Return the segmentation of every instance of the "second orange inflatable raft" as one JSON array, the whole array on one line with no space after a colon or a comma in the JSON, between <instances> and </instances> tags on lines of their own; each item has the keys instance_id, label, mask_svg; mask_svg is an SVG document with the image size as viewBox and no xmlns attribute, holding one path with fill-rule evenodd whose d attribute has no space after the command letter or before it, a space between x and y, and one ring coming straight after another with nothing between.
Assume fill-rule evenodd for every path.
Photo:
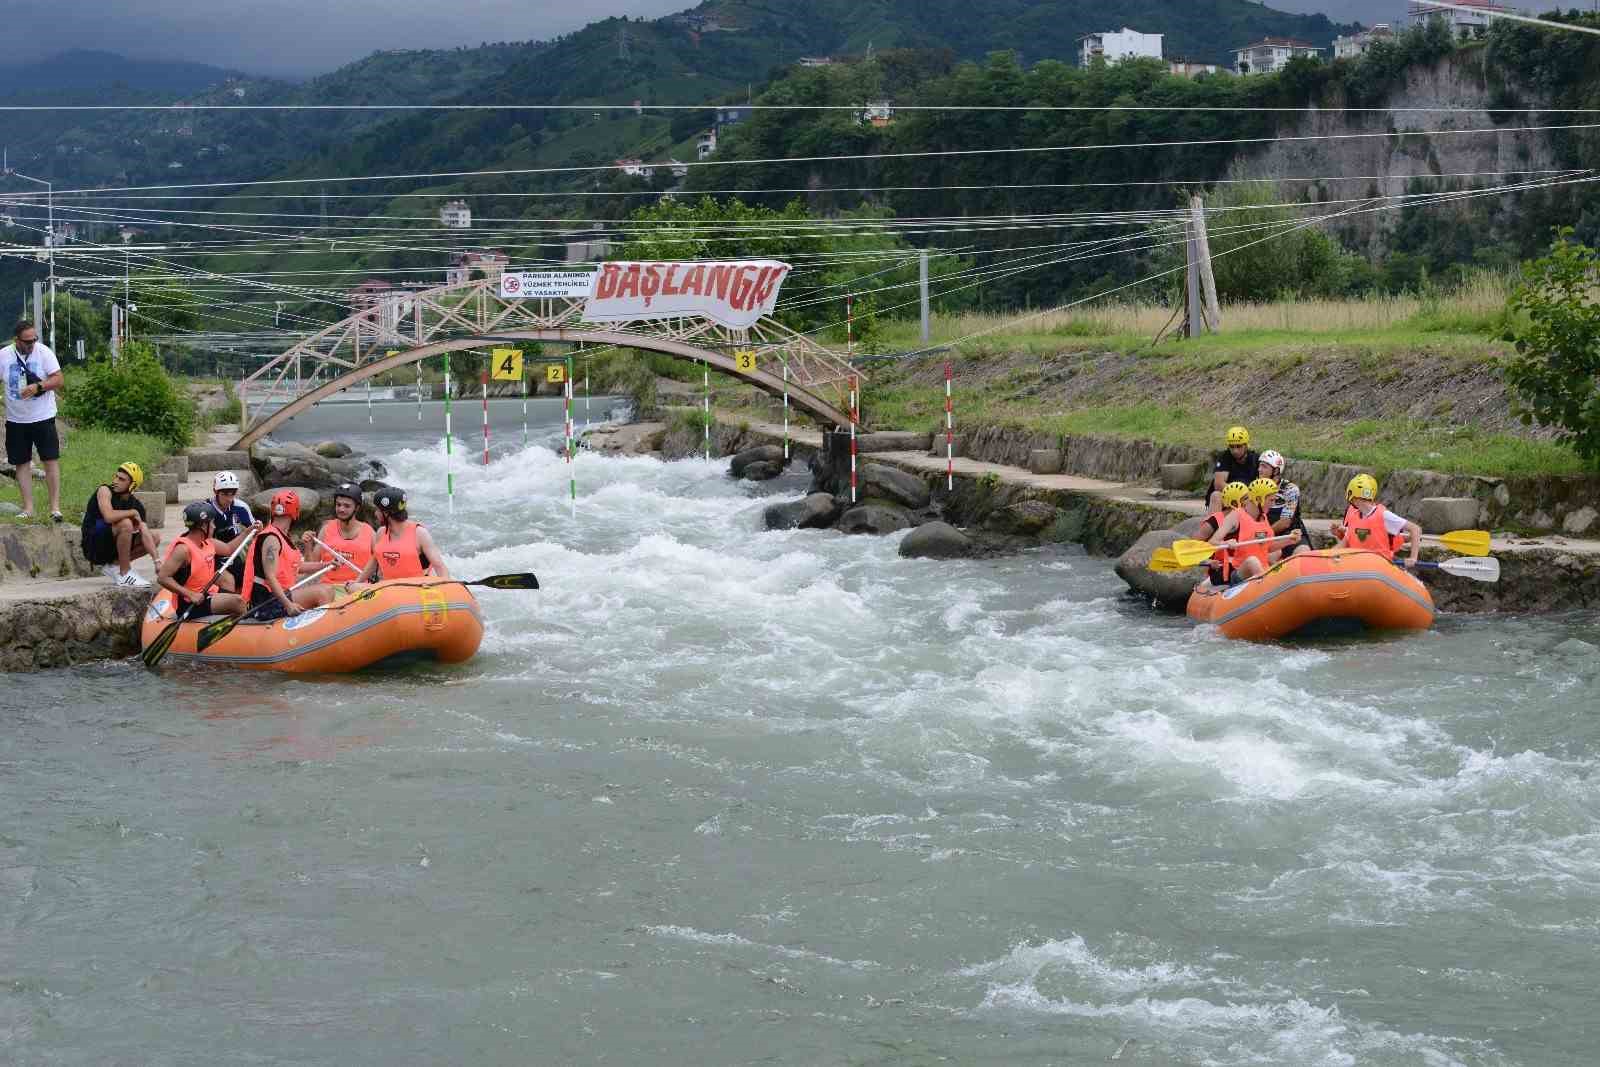
<instances>
[{"instance_id":1,"label":"second orange inflatable raft","mask_svg":"<svg viewBox=\"0 0 1600 1067\"><path fill-rule=\"evenodd\" d=\"M1430 593L1415 576L1368 550L1342 548L1296 553L1258 577L1228 588L1201 584L1188 600L1187 615L1195 621L1215 625L1229 638L1256 640L1340 635L1368 630L1427 630L1434 621L1434 605Z\"/></svg>"},{"instance_id":2,"label":"second orange inflatable raft","mask_svg":"<svg viewBox=\"0 0 1600 1067\"><path fill-rule=\"evenodd\" d=\"M198 631L214 617L183 623L166 659L175 663L196 663L292 673L334 673L354 671L389 659L424 658L446 663L464 662L474 656L484 635L481 614L472 592L460 583L430 577L379 582L367 595L358 594L326 607L307 610L295 618L261 622L246 620L201 653L196 651ZM175 618L172 593L161 589L153 599L142 622L141 645L147 645Z\"/></svg>"}]
</instances>

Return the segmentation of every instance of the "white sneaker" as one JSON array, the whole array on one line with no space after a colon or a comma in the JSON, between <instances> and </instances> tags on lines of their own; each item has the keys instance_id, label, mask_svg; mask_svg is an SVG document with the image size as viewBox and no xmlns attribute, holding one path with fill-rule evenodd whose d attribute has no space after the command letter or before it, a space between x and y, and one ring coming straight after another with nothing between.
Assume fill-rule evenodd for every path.
<instances>
[{"instance_id":1,"label":"white sneaker","mask_svg":"<svg viewBox=\"0 0 1600 1067\"><path fill-rule=\"evenodd\" d=\"M101 574L116 583L120 579L121 575L118 567L114 564L108 564L101 567Z\"/></svg>"},{"instance_id":2,"label":"white sneaker","mask_svg":"<svg viewBox=\"0 0 1600 1067\"><path fill-rule=\"evenodd\" d=\"M118 586L131 588L148 588L151 583L130 570L128 573L119 575L116 583Z\"/></svg>"}]
</instances>

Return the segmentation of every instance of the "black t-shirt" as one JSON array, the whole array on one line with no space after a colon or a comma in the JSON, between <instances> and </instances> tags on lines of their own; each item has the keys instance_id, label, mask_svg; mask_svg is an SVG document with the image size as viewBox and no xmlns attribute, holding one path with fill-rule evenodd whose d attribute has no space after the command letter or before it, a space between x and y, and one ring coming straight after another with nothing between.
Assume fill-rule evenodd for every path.
<instances>
[{"instance_id":1,"label":"black t-shirt","mask_svg":"<svg viewBox=\"0 0 1600 1067\"><path fill-rule=\"evenodd\" d=\"M1249 450L1243 460L1236 460L1230 448L1217 454L1214 467L1214 473L1226 473L1227 477L1224 484L1235 482L1248 484L1259 477L1259 458L1257 452Z\"/></svg>"}]
</instances>

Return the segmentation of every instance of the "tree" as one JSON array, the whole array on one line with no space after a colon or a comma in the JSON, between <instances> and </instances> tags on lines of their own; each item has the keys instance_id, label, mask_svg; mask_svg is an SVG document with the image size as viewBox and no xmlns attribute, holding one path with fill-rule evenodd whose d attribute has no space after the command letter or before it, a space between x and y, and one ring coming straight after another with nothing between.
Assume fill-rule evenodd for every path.
<instances>
[{"instance_id":1,"label":"tree","mask_svg":"<svg viewBox=\"0 0 1600 1067\"><path fill-rule=\"evenodd\" d=\"M1591 464L1600 469L1600 296L1600 252L1574 241L1571 228L1563 228L1546 256L1524 265L1523 278L1508 302L1508 312L1522 316L1509 330L1517 352L1504 363L1503 374L1514 393L1522 421L1555 428L1559 438Z\"/></svg>"}]
</instances>

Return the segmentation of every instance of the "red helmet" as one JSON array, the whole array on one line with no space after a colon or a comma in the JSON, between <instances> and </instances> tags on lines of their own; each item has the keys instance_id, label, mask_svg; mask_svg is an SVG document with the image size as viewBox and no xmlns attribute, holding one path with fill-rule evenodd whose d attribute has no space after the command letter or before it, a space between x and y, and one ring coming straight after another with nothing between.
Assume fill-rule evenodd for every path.
<instances>
[{"instance_id":1,"label":"red helmet","mask_svg":"<svg viewBox=\"0 0 1600 1067\"><path fill-rule=\"evenodd\" d=\"M292 520L298 518L300 514L300 501L297 493L292 490L281 490L273 495L270 502L271 515L275 517L286 516Z\"/></svg>"}]
</instances>

